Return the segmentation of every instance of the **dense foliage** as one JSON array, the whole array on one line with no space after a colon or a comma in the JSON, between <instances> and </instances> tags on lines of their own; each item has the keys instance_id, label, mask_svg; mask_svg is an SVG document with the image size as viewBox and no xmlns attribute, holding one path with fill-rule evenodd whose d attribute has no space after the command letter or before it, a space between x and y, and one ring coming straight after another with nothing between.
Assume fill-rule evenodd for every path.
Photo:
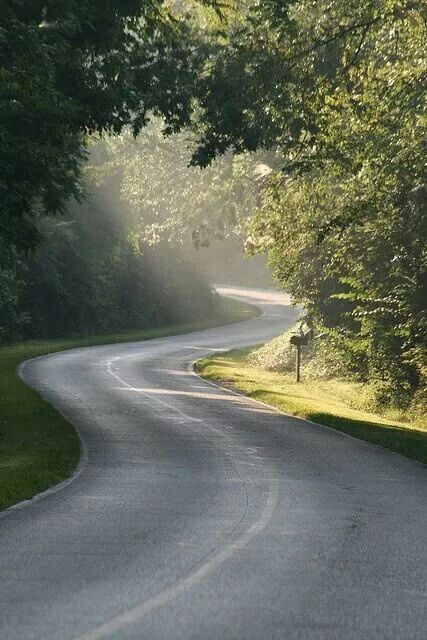
<instances>
[{"instance_id":1,"label":"dense foliage","mask_svg":"<svg viewBox=\"0 0 427 640\"><path fill-rule=\"evenodd\" d=\"M402 0L354 0L348 1L271 0L250 3L246 23L231 33L227 52L213 60L201 86L201 139L193 161L205 165L216 155L230 149L241 152L265 146L274 148L277 160L260 209L252 224L248 245L253 251L267 251L278 280L311 315L321 331L327 331L348 366L361 379L375 381L380 399L405 403L425 384L427 373L426 326L427 279L426 274L426 154L427 4Z\"/></svg>"},{"instance_id":2,"label":"dense foliage","mask_svg":"<svg viewBox=\"0 0 427 640\"><path fill-rule=\"evenodd\" d=\"M78 173L85 150L84 134L95 132L118 132L126 125L137 134L148 121L149 113L156 113L164 118L166 130L170 132L187 123L189 118L191 97L189 86L197 56L186 23L173 17L160 0L128 0L117 3L109 0L56 0L47 3L43 0L27 3L16 0L2 2L0 13L0 193L1 211L0 242L5 243L13 242L18 248L27 249L34 247L38 237L34 219L40 212L55 213L61 210L70 194L79 196Z\"/></svg>"},{"instance_id":3,"label":"dense foliage","mask_svg":"<svg viewBox=\"0 0 427 640\"><path fill-rule=\"evenodd\" d=\"M14 273L10 275L9 283L15 294L15 299L3 307L10 314L1 321L2 340L21 338L43 338L116 332L122 330L140 329L205 318L215 311L216 302L209 285L176 249L163 242L154 248L144 245L136 247L133 241L136 220L131 214L122 210L114 194L117 189L117 181L110 180L98 187L87 187L90 197L84 205L74 202L60 220L44 218L42 231L44 239L36 253L16 260Z\"/></svg>"},{"instance_id":4,"label":"dense foliage","mask_svg":"<svg viewBox=\"0 0 427 640\"><path fill-rule=\"evenodd\" d=\"M234 156L230 153L217 159L204 170L190 165L191 151L195 144L194 135L186 131L165 138L162 132L162 123L158 119L147 126L142 135L135 139L128 132L106 141L107 158L100 171L121 174L121 197L124 205L139 221L139 238L153 245L162 237L172 241L183 241L191 235L194 247L205 248L213 241L222 239L230 235L242 236L244 221L256 212L258 201L258 185L262 175L261 159L266 154Z\"/></svg>"},{"instance_id":5,"label":"dense foliage","mask_svg":"<svg viewBox=\"0 0 427 640\"><path fill-rule=\"evenodd\" d=\"M88 239L99 222L95 209L90 205L77 214L77 205L73 207L78 220L69 215L60 223L46 219L67 211L68 200L82 201L81 167L87 156L87 139L92 134L116 134L127 126L135 135L145 126L152 114L162 118L164 132L170 133L189 122L194 76L203 47L194 47L196 35L182 17L182 9L178 5L171 10L160 0L59 0L23 2L19 0L4 0L0 9L0 339L23 335L23 329L45 335L50 331L71 330L71 324L89 331L119 322L106 317L103 304L113 305L114 296L105 283L120 289L120 279L135 284L132 273L143 264L146 279L147 258L137 257L125 243L112 243L114 233L104 235L105 247L101 250L101 238L96 251ZM94 309L84 320L78 320L79 313L75 306L79 295ZM159 252L170 269L170 280L180 270L170 252ZM38 255L34 253L44 236L48 236ZM52 318L48 318L47 302L52 303ZM201 0L202 4L215 6L215 0ZM126 308L133 302L129 299L120 300ZM97 280L97 295L89 290ZM120 312L123 325L127 310ZM94 219L83 221L85 215ZM106 255L102 260L99 251Z\"/></svg>"}]
</instances>

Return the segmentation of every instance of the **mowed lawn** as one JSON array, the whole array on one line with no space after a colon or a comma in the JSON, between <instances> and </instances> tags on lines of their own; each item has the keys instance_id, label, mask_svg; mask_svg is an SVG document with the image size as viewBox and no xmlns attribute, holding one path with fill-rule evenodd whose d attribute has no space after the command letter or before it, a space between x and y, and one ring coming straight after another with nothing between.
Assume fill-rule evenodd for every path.
<instances>
[{"instance_id":1,"label":"mowed lawn","mask_svg":"<svg viewBox=\"0 0 427 640\"><path fill-rule=\"evenodd\" d=\"M247 349L214 356L199 361L196 366L197 372L205 378L233 389L283 411L344 432L356 437L382 446L425 463L427 462L427 417L408 422L403 415L381 415L360 408L363 391L363 384L339 380L317 381L303 381L297 384L290 375L267 371L246 364Z\"/></svg>"},{"instance_id":2,"label":"mowed lawn","mask_svg":"<svg viewBox=\"0 0 427 640\"><path fill-rule=\"evenodd\" d=\"M80 441L74 428L36 392L25 385L18 377L17 370L20 363L31 358L77 347L144 340L172 335L177 335L252 318L260 314L257 308L232 300L222 298L216 312L207 320L164 327L156 329L72 339L49 341L27 341L0 348L0 510L17 502L30 498L41 491L67 478L77 466L80 456Z\"/></svg>"}]
</instances>

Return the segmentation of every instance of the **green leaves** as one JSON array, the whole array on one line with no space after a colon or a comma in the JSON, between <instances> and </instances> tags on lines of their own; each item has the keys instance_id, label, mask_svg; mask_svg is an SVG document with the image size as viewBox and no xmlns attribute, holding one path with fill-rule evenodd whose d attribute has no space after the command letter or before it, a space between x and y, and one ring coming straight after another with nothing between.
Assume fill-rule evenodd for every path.
<instances>
[{"instance_id":1,"label":"green leaves","mask_svg":"<svg viewBox=\"0 0 427 640\"><path fill-rule=\"evenodd\" d=\"M427 16L425 3L402 0L297 1L252 2L243 29L231 34L228 51L211 64L201 85L201 138L193 160L205 166L214 156L230 149L237 152L272 146L283 170L273 175L251 226L248 243L252 251L267 252L278 280L339 344L350 368L366 379L380 381L381 393L390 400L405 402L427 379L427 319L425 310L426 282L427 211L425 194L426 158L427 68Z\"/></svg>"},{"instance_id":2,"label":"green leaves","mask_svg":"<svg viewBox=\"0 0 427 640\"><path fill-rule=\"evenodd\" d=\"M116 173L122 177L120 190L123 203L135 223L136 237L153 245L165 238L178 243L191 236L194 245L198 248L208 246L212 240L222 238L228 235L241 233L245 220L255 210L259 178L256 174L257 163L261 161L262 154L236 156L228 155L216 160L210 167L203 169L189 165L194 136L187 130L173 136L164 137L164 128L161 120L156 120L149 125L138 139L134 140L130 132L124 133L119 137L108 139L105 144L108 155L107 172Z\"/></svg>"},{"instance_id":3,"label":"green leaves","mask_svg":"<svg viewBox=\"0 0 427 640\"><path fill-rule=\"evenodd\" d=\"M180 17L172 14L161 0L126 0L120 3L103 0L61 0L47 5L43 2L23 3L9 0L0 12L0 236L23 251L33 250L38 241L36 218L42 212L52 214L61 213L69 196L78 196L80 167L85 157L86 136L94 133L117 134L129 126L136 136L154 114L164 120L168 132L172 133L189 123L192 105L194 75L200 64L199 38Z\"/></svg>"}]
</instances>

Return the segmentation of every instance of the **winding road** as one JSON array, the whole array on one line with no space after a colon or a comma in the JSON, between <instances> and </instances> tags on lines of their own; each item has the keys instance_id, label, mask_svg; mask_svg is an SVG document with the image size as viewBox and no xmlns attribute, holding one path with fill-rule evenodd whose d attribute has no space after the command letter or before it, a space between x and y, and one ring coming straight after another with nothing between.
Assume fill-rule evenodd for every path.
<instances>
[{"instance_id":1,"label":"winding road","mask_svg":"<svg viewBox=\"0 0 427 640\"><path fill-rule=\"evenodd\" d=\"M285 296L268 291L226 287L221 292L260 305L265 315L246 322L196 333L142 342L78 349L29 361L23 368L23 377L78 427L86 448L85 459L71 483L0 518L0 639L5 640L96 640L101 639L174 640L425 640L427 618L425 580L426 516L426 474L421 464L317 425L285 415L203 381L192 372L191 362L212 352L261 342L280 333L295 317Z\"/></svg>"}]
</instances>

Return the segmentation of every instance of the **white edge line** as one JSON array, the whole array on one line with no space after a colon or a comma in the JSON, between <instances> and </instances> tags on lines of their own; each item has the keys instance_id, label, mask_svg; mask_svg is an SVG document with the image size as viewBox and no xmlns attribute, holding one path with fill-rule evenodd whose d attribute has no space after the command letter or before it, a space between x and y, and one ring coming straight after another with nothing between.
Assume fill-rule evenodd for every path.
<instances>
[{"instance_id":1,"label":"white edge line","mask_svg":"<svg viewBox=\"0 0 427 640\"><path fill-rule=\"evenodd\" d=\"M323 429L330 431L340 436L345 437L364 445L375 448L383 452L397 456L412 464L415 464L425 469L426 465L420 461L409 457L375 443L357 437L333 427L316 422L310 420L299 416L288 413L274 406L253 398L245 394L226 387L205 378L196 372L195 367L197 363L208 357L212 357L216 354L210 354L204 358L198 358L193 360L188 363L188 371L196 377L207 384L222 390L233 395L238 396L269 409L274 412L285 417L289 418ZM235 349L229 349L225 352L229 353ZM217 354L225 354L224 352L218 351Z\"/></svg>"},{"instance_id":2,"label":"white edge line","mask_svg":"<svg viewBox=\"0 0 427 640\"><path fill-rule=\"evenodd\" d=\"M24 372L25 366L31 362L41 359L45 359L56 356L60 354L69 353L77 350L119 345L127 345L139 343L147 343L180 336L184 338L195 333L201 333L211 329L203 329L198 331L181 334L174 334L167 336L145 340L111 343L66 349L35 357L24 361L18 366L17 371L18 378L30 388L37 393L75 429L79 440L81 451L80 459L78 464L70 476L64 480L36 494L30 498L16 503L4 509L0 510L0 519L8 516L16 511L31 505L60 491L67 487L82 474L83 470L88 465L88 457L87 446L78 427L71 422L59 409L46 400L40 392L32 387L25 379ZM219 328L223 327L243 324L263 317L266 315L264 311L258 316L233 323L211 328ZM250 306L256 307L256 304L246 303ZM224 297L233 297L225 295Z\"/></svg>"}]
</instances>

